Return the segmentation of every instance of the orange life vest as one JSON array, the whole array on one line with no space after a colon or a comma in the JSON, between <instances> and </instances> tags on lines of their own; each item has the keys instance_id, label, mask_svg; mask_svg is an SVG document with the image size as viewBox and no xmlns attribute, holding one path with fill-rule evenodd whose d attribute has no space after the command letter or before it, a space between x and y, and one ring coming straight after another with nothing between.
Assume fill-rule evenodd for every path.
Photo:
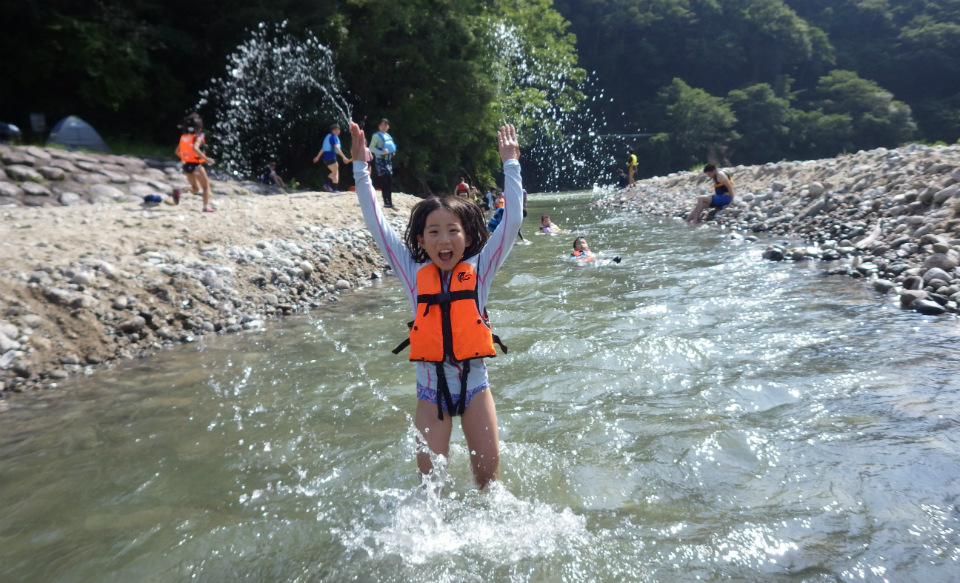
<instances>
[{"instance_id":1,"label":"orange life vest","mask_svg":"<svg viewBox=\"0 0 960 583\"><path fill-rule=\"evenodd\" d=\"M477 294L477 275L473 266L465 262L458 262L452 271L448 292L443 292L440 269L434 264L429 264L419 269L416 276L417 288L417 307L414 321L409 324L410 331L409 338L392 351L397 355L406 345L411 347L409 360L435 363L438 384L437 391L438 419L443 420L443 408L440 401L445 401L449 413L453 416L462 415L465 408L470 359L495 356L494 341L506 354L507 348L496 335L491 332L486 314L480 312ZM461 362L459 401L455 405L443 369L443 362L447 356Z\"/></svg>"},{"instance_id":2,"label":"orange life vest","mask_svg":"<svg viewBox=\"0 0 960 583\"><path fill-rule=\"evenodd\" d=\"M572 253L573 257L581 261L595 261L596 257L591 253L589 255L583 252L574 250Z\"/></svg>"},{"instance_id":3,"label":"orange life vest","mask_svg":"<svg viewBox=\"0 0 960 583\"><path fill-rule=\"evenodd\" d=\"M185 134L181 135L178 149L180 158L183 163L203 163L203 159L195 152L193 145L197 135L195 134Z\"/></svg>"},{"instance_id":4,"label":"orange life vest","mask_svg":"<svg viewBox=\"0 0 960 583\"><path fill-rule=\"evenodd\" d=\"M445 356L450 356L456 361L495 356L492 333L486 318L479 310L477 300L477 276L473 266L465 262L460 262L453 269L448 292L443 293L440 269L434 264L428 264L417 271L417 309L415 319L410 329L410 360L433 362L442 362Z\"/></svg>"}]
</instances>

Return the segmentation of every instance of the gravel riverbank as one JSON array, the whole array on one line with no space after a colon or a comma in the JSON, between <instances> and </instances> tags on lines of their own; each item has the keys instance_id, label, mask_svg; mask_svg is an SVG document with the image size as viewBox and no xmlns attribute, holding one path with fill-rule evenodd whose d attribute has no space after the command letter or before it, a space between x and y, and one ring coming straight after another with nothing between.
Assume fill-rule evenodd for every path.
<instances>
[{"instance_id":1,"label":"gravel riverbank","mask_svg":"<svg viewBox=\"0 0 960 583\"><path fill-rule=\"evenodd\" d=\"M897 293L901 306L924 314L957 317L960 294L960 145L932 146L912 145L892 150L880 149L821 160L773 163L729 168L737 196L729 207L699 228L723 227L750 237L764 233L804 239L806 245L774 244L767 246L763 257L773 260L834 262L828 272L870 279L879 293ZM600 206L647 216L686 217L694 205L697 195L712 193L712 181L701 172L683 172L643 180L596 203Z\"/></svg>"},{"instance_id":2,"label":"gravel riverbank","mask_svg":"<svg viewBox=\"0 0 960 583\"><path fill-rule=\"evenodd\" d=\"M354 193L279 193L253 183L213 182L215 213L202 213L199 195L184 194L180 205L144 205L144 194L166 194L187 184L174 167L154 168L135 158L28 147L0 147L0 395L56 386L61 380L119 360L145 356L173 343L192 342L203 336L260 328L269 317L321 308L342 293L382 276L386 265L364 226ZM417 197L394 194L396 227L401 230Z\"/></svg>"}]
</instances>

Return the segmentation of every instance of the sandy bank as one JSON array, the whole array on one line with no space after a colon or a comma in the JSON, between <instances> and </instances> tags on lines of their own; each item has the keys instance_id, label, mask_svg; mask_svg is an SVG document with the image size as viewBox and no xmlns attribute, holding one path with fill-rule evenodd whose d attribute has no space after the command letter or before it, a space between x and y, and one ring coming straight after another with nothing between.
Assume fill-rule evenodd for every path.
<instances>
[{"instance_id":1,"label":"sandy bank","mask_svg":"<svg viewBox=\"0 0 960 583\"><path fill-rule=\"evenodd\" d=\"M81 202L62 207L54 195L35 194L30 206L20 198L0 196L0 391L7 393L54 386L62 379L117 360L147 355L169 344L194 341L198 336L234 332L263 326L264 318L319 308L343 292L381 276L387 266L366 231L354 193L243 194L242 189L215 182L214 213L201 213L200 196L185 194L180 205L145 206L140 195L119 196L105 200L90 199L89 189ZM398 193L394 196L396 225L401 231L417 198ZM71 178L15 181L7 174L5 182L16 187L38 185L52 191ZM153 190L186 184L174 174L166 173ZM130 181L113 186L129 195ZM35 202L46 195L50 203Z\"/></svg>"}]
</instances>

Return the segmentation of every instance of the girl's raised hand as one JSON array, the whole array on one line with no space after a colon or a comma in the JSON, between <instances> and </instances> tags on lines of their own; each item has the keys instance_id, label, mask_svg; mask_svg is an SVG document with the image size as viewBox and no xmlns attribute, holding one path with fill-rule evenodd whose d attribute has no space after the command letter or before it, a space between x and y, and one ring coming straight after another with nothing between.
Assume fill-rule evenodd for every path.
<instances>
[{"instance_id":1,"label":"girl's raised hand","mask_svg":"<svg viewBox=\"0 0 960 583\"><path fill-rule=\"evenodd\" d=\"M355 122L351 121L349 126L351 137L351 156L352 160L366 160L366 150L365 133Z\"/></svg>"},{"instance_id":2,"label":"girl's raised hand","mask_svg":"<svg viewBox=\"0 0 960 583\"><path fill-rule=\"evenodd\" d=\"M498 132L498 146L502 163L512 159L519 160L520 154L519 144L517 139L515 127L510 124L506 124Z\"/></svg>"}]
</instances>

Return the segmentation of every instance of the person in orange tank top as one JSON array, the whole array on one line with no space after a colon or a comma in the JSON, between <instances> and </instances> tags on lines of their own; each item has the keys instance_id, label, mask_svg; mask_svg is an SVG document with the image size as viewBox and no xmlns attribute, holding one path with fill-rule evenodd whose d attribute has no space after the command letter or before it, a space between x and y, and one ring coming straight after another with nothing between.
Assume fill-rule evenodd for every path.
<instances>
[{"instance_id":1,"label":"person in orange tank top","mask_svg":"<svg viewBox=\"0 0 960 583\"><path fill-rule=\"evenodd\" d=\"M210 203L211 191L209 178L203 164L214 163L213 159L207 156L204 152L205 138L202 132L203 123L200 115L195 112L185 117L182 128L184 132L181 136L175 152L183 164L183 171L190 185L190 191L195 194L202 193L203 201L203 212L213 212L214 209ZM174 190L174 197L179 203L179 190Z\"/></svg>"}]
</instances>

